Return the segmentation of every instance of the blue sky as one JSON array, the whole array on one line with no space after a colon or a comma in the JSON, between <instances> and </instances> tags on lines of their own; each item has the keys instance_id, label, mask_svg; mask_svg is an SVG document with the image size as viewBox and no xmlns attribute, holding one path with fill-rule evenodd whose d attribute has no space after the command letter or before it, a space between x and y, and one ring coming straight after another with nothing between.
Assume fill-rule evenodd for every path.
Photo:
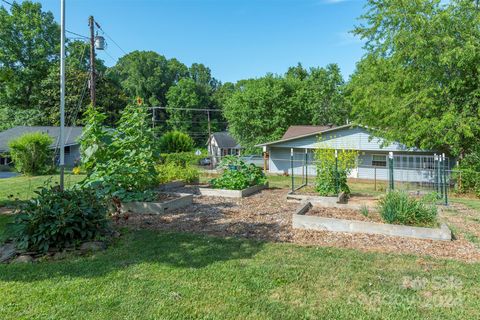
<instances>
[{"instance_id":1,"label":"blue sky","mask_svg":"<svg viewBox=\"0 0 480 320\"><path fill-rule=\"evenodd\" d=\"M321 66L334 62L338 64L346 78L355 70L355 63L363 56L362 43L348 33L358 22L357 18L363 13L364 0L95 0L67 0L67 29L88 36L88 16L93 14L105 31L111 37L127 52L135 50L153 50L169 58L175 57L187 65L196 62L203 63L212 69L212 75L223 82L262 76L268 72L277 73L284 73L288 67L300 62L306 67ZM99 56L109 65L114 64L116 59L124 54L110 41L107 51L113 58L100 51ZM52 11L59 21L59 0L41 0L44 9Z\"/></svg>"}]
</instances>

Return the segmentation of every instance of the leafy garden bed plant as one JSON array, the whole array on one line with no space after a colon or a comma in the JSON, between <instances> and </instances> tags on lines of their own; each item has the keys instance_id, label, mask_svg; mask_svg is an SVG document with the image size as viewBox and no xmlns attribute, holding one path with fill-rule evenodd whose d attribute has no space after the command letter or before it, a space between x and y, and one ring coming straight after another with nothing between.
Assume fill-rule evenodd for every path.
<instances>
[{"instance_id":1,"label":"leafy garden bed plant","mask_svg":"<svg viewBox=\"0 0 480 320\"><path fill-rule=\"evenodd\" d=\"M210 181L212 187L216 189L239 190L245 189L249 187L260 185L266 185L267 179L261 169L252 164L248 165L240 159L232 156L228 156L223 159L219 166L224 170L221 176Z\"/></svg>"}]
</instances>

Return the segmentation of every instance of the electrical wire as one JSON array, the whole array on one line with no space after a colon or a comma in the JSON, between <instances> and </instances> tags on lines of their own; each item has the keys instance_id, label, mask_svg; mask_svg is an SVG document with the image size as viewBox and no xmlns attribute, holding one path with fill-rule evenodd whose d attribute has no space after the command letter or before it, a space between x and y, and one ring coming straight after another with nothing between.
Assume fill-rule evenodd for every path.
<instances>
[{"instance_id":1,"label":"electrical wire","mask_svg":"<svg viewBox=\"0 0 480 320\"><path fill-rule=\"evenodd\" d=\"M167 110L165 109L172 110L178 110L195 111L214 112L223 112L223 110L217 109L199 108L173 108L167 107L156 106L152 107L148 107L148 109L160 109Z\"/></svg>"},{"instance_id":2,"label":"electrical wire","mask_svg":"<svg viewBox=\"0 0 480 320\"><path fill-rule=\"evenodd\" d=\"M89 39L89 37L83 35L67 30L65 30L66 32L77 36L85 39ZM5 0L1 0L3 1Z\"/></svg>"},{"instance_id":3,"label":"electrical wire","mask_svg":"<svg viewBox=\"0 0 480 320\"><path fill-rule=\"evenodd\" d=\"M127 52L121 47L120 46L116 41L105 32L98 22L97 20L96 25L96 26L102 31L105 36L115 44L126 56Z\"/></svg>"},{"instance_id":4,"label":"electrical wire","mask_svg":"<svg viewBox=\"0 0 480 320\"><path fill-rule=\"evenodd\" d=\"M0 0L3 2L11 6L13 6L13 3L11 3L5 0Z\"/></svg>"}]
</instances>

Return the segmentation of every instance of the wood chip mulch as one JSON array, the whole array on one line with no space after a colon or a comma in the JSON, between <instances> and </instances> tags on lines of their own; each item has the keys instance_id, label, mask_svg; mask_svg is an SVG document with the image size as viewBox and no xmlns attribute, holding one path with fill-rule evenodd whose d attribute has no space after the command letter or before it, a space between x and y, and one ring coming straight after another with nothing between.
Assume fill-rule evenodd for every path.
<instances>
[{"instance_id":1,"label":"wood chip mulch","mask_svg":"<svg viewBox=\"0 0 480 320\"><path fill-rule=\"evenodd\" d=\"M480 262L480 250L472 243L465 239L460 239L452 241L442 241L424 240L376 235L340 233L335 232L298 230L292 228L292 214L299 205L295 203L287 203L286 198L287 190L277 189L269 189L248 197L240 199L198 196L198 189L185 187L175 192L189 192L197 195L191 206L161 215L143 215L131 213L128 220L120 220L118 225L138 229L144 229L187 232L227 237L232 236L266 241L287 242L310 245L357 249L362 251L407 254L452 259L469 262Z\"/></svg>"}]
</instances>

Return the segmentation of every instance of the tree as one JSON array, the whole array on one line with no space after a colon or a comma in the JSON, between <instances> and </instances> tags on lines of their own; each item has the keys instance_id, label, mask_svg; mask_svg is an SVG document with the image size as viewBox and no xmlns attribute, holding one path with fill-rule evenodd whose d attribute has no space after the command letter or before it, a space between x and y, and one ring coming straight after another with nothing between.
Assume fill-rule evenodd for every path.
<instances>
[{"instance_id":1,"label":"tree","mask_svg":"<svg viewBox=\"0 0 480 320\"><path fill-rule=\"evenodd\" d=\"M17 171L27 175L35 175L47 173L52 166L52 151L50 147L53 142L52 138L44 133L34 132L32 133L27 133L9 142L9 147L11 156Z\"/></svg>"},{"instance_id":2,"label":"tree","mask_svg":"<svg viewBox=\"0 0 480 320\"><path fill-rule=\"evenodd\" d=\"M343 99L343 91L344 83L337 65L329 65L325 68L313 68L308 71L299 64L288 70L284 77L271 75L256 79L238 81L235 92L230 92L228 87L223 109L225 118L229 121L229 130L239 139L242 146L250 148L259 143L279 139L290 125L321 125L334 124L338 125L345 124L350 109Z\"/></svg>"},{"instance_id":3,"label":"tree","mask_svg":"<svg viewBox=\"0 0 480 320\"><path fill-rule=\"evenodd\" d=\"M192 79L188 78L182 78L176 85L171 87L167 94L167 110L168 118L167 123L171 129L184 132L193 137L197 144L205 143L208 137L208 120L206 111L190 110L183 110L179 108L192 109L207 109L212 106L210 96L205 86L197 83ZM215 130L215 125L211 130Z\"/></svg>"},{"instance_id":4,"label":"tree","mask_svg":"<svg viewBox=\"0 0 480 320\"><path fill-rule=\"evenodd\" d=\"M359 63L349 85L348 92L356 121L380 131L383 136L392 140L399 140L408 146L441 150L462 157L471 150L480 140L479 104L480 82L478 63L480 56L480 45L479 12L474 1L456 0L443 4L438 1L425 0L419 1L382 1L369 0L367 6L368 10L362 17L364 23L355 29L354 33L366 41L367 55Z\"/></svg>"},{"instance_id":5,"label":"tree","mask_svg":"<svg viewBox=\"0 0 480 320\"><path fill-rule=\"evenodd\" d=\"M9 12L4 7L0 8L0 107L12 109L16 112L20 110L35 110L38 105L38 99L41 94L41 80L47 77L52 60L58 59L60 31L51 12L43 12L40 4L29 1L24 1L20 4L14 1Z\"/></svg>"}]
</instances>

